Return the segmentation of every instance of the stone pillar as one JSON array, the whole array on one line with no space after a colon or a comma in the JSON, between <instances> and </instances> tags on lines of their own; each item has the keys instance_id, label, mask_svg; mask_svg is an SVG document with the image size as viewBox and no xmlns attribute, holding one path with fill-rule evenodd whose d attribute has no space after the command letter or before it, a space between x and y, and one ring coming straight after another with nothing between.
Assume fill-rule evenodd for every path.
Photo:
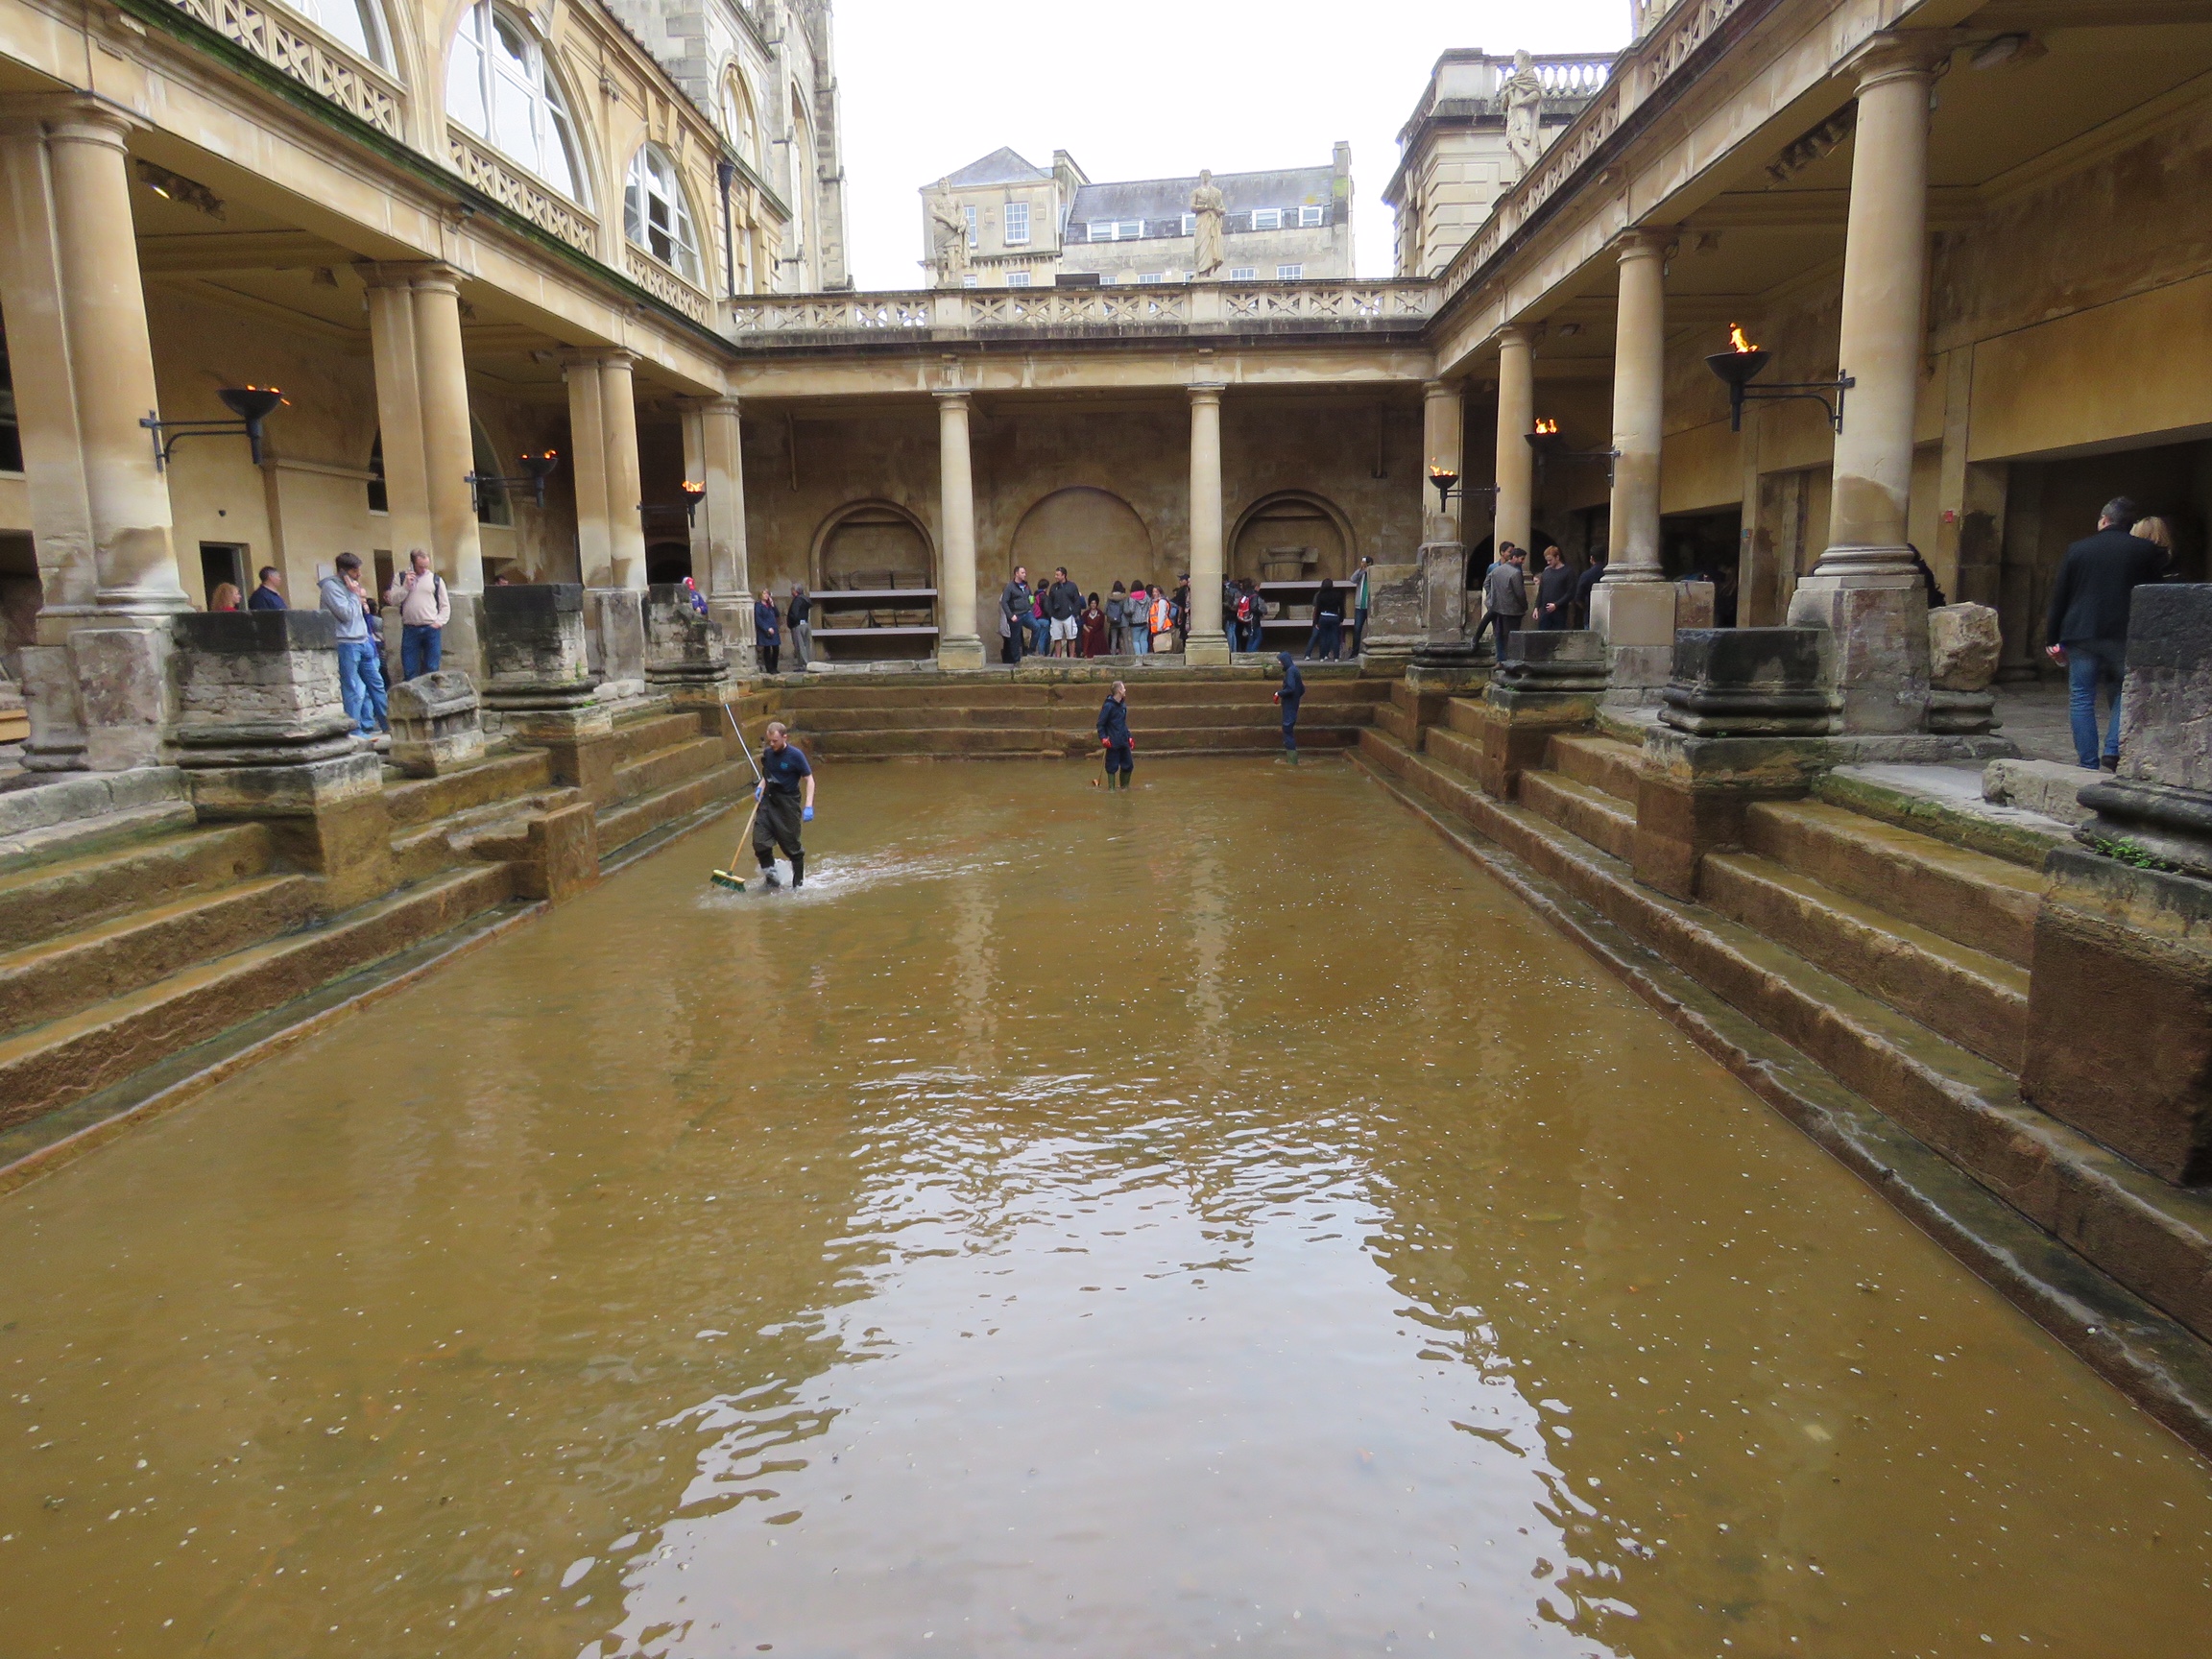
<instances>
[{"instance_id":1,"label":"stone pillar","mask_svg":"<svg viewBox=\"0 0 2212 1659\"><path fill-rule=\"evenodd\" d=\"M1905 545L1923 332L1929 93L1936 68L1949 49L1879 35L1860 53L1858 109L1843 275L1839 363L1842 373L1854 379L1835 450L1829 544L1815 568L1798 582L1789 612L1791 623L1826 627L1837 637L1831 656L1846 733L1893 733L1923 730L1930 696L1925 592Z\"/></svg>"},{"instance_id":2,"label":"stone pillar","mask_svg":"<svg viewBox=\"0 0 2212 1659\"><path fill-rule=\"evenodd\" d=\"M372 356L388 515L387 529L396 568L405 568L410 550L418 545L435 554L430 519L423 404L413 293L414 265L369 265L358 267L366 285ZM308 594L315 568L312 559L288 573L295 596Z\"/></svg>"},{"instance_id":3,"label":"stone pillar","mask_svg":"<svg viewBox=\"0 0 2212 1659\"><path fill-rule=\"evenodd\" d=\"M2096 814L2074 830L2080 847L2054 851L2046 863L2049 891L2036 919L2021 1091L2032 1103L2173 1183L2212 1183L2212 584L2144 586L2134 593L2128 641L2119 771L2080 790L2080 803Z\"/></svg>"},{"instance_id":4,"label":"stone pillar","mask_svg":"<svg viewBox=\"0 0 2212 1659\"><path fill-rule=\"evenodd\" d=\"M434 567L445 576L451 599L451 615L442 649L454 667L479 677L484 667L480 638L483 571L476 507L467 476L475 469L475 449L460 325L458 274L449 267L435 265L419 269L411 284L421 399L425 490Z\"/></svg>"},{"instance_id":5,"label":"stone pillar","mask_svg":"<svg viewBox=\"0 0 2212 1659\"><path fill-rule=\"evenodd\" d=\"M709 595L709 613L721 626L733 672L746 678L757 670L749 573L739 405L736 398L704 399L698 406L702 473L708 491L698 513L706 525L707 566L699 584Z\"/></svg>"},{"instance_id":6,"label":"stone pillar","mask_svg":"<svg viewBox=\"0 0 2212 1659\"><path fill-rule=\"evenodd\" d=\"M1665 364L1664 264L1673 232L1667 228L1629 231L1618 244L1619 283L1613 407L1615 462L1608 532L1609 560L1605 575L1593 591L1591 626L1607 640L1614 702L1652 702L1671 674L1675 622L1675 591L1666 579L1660 556L1659 494Z\"/></svg>"},{"instance_id":7,"label":"stone pillar","mask_svg":"<svg viewBox=\"0 0 2212 1659\"><path fill-rule=\"evenodd\" d=\"M638 455L633 369L635 354L613 350L600 356L600 408L605 448L604 473L612 570L611 586L641 593L646 585L645 548L640 509L642 492Z\"/></svg>"},{"instance_id":8,"label":"stone pillar","mask_svg":"<svg viewBox=\"0 0 2212 1659\"><path fill-rule=\"evenodd\" d=\"M1463 411L1460 387L1441 380L1424 383L1423 428L1426 462L1422 470L1424 544L1462 543L1463 497L1456 494L1439 507L1433 486L1428 482L1428 469L1439 468L1464 478Z\"/></svg>"},{"instance_id":9,"label":"stone pillar","mask_svg":"<svg viewBox=\"0 0 2212 1659\"><path fill-rule=\"evenodd\" d=\"M1221 614L1224 569L1220 424L1222 385L1205 384L1189 388L1191 420L1190 458L1190 577L1191 616L1186 630L1185 661L1191 665L1225 665L1231 661Z\"/></svg>"},{"instance_id":10,"label":"stone pillar","mask_svg":"<svg viewBox=\"0 0 2212 1659\"><path fill-rule=\"evenodd\" d=\"M731 673L721 626L693 608L690 592L679 584L659 584L647 588L642 613L644 677L653 692L669 696L677 707L716 709Z\"/></svg>"},{"instance_id":11,"label":"stone pillar","mask_svg":"<svg viewBox=\"0 0 2212 1659\"><path fill-rule=\"evenodd\" d=\"M166 479L156 464L153 437L138 423L158 406L130 201L129 112L90 101L60 97L23 106L8 138L11 231L18 240L0 264L40 563L62 578L50 592L30 663L32 735L25 762L34 770L116 770L157 763L171 706L169 621L190 607L176 563Z\"/></svg>"},{"instance_id":12,"label":"stone pillar","mask_svg":"<svg viewBox=\"0 0 2212 1659\"><path fill-rule=\"evenodd\" d=\"M269 822L280 860L323 878L325 910L344 909L388 891L397 880L390 851L391 827L382 792L382 760L358 741L340 693L334 623L318 610L192 613L174 618L175 649L170 660L176 712L170 755L183 775L201 821L242 819Z\"/></svg>"},{"instance_id":13,"label":"stone pillar","mask_svg":"<svg viewBox=\"0 0 2212 1659\"><path fill-rule=\"evenodd\" d=\"M1423 641L1415 650L1409 676L1462 675L1473 663L1466 589L1466 551L1462 539L1462 495L1440 503L1428 473L1432 467L1465 477L1461 390L1453 382L1425 382L1423 419L1425 465L1421 470L1423 542L1416 555L1423 571Z\"/></svg>"},{"instance_id":14,"label":"stone pillar","mask_svg":"<svg viewBox=\"0 0 2212 1659\"><path fill-rule=\"evenodd\" d=\"M1534 454L1527 441L1535 421L1532 343L1526 329L1507 327L1499 333L1500 361L1497 426L1495 438L1495 479L1499 487L1494 517L1494 546L1507 541L1526 547L1532 533Z\"/></svg>"},{"instance_id":15,"label":"stone pillar","mask_svg":"<svg viewBox=\"0 0 2212 1659\"><path fill-rule=\"evenodd\" d=\"M944 669L981 668L986 657L976 627L976 546L969 419L970 394L954 390L936 393L940 423L941 493L940 498L941 544L937 613L939 619L938 666Z\"/></svg>"},{"instance_id":16,"label":"stone pillar","mask_svg":"<svg viewBox=\"0 0 2212 1659\"><path fill-rule=\"evenodd\" d=\"M565 361L564 375L568 395L570 436L570 470L575 497L580 584L587 588L602 588L612 585L612 552L606 464L606 441L601 403L600 366L598 357L588 353L571 356Z\"/></svg>"}]
</instances>

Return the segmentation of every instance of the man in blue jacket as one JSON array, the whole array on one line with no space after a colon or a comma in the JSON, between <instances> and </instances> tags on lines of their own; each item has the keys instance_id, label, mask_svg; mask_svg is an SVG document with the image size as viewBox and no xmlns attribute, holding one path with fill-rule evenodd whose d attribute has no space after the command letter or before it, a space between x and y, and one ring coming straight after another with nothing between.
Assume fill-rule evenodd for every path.
<instances>
[{"instance_id":1,"label":"man in blue jacket","mask_svg":"<svg viewBox=\"0 0 2212 1659\"><path fill-rule=\"evenodd\" d=\"M2134 502L2124 495L2106 503L2100 516L2098 532L2069 546L2053 590L2047 629L2047 655L2068 671L2071 725L2080 767L2116 771L2119 757L2120 701L2125 670L2125 649L2133 589L2159 580L2165 558L2163 548L2129 532L2140 514ZM2100 758L2095 697L2101 679L2112 684L2109 722Z\"/></svg>"},{"instance_id":2,"label":"man in blue jacket","mask_svg":"<svg viewBox=\"0 0 2212 1659\"><path fill-rule=\"evenodd\" d=\"M1103 746L1107 787L1116 787L1118 774L1118 787L1128 788L1133 773L1133 742L1126 710L1126 690L1124 683L1117 679L1102 706L1096 724L1096 733Z\"/></svg>"}]
</instances>

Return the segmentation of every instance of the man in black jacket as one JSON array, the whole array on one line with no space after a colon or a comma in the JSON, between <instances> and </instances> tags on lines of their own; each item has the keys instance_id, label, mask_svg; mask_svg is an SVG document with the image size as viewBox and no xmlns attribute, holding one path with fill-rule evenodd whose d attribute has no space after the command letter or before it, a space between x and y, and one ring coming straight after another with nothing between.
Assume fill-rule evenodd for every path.
<instances>
[{"instance_id":1,"label":"man in black jacket","mask_svg":"<svg viewBox=\"0 0 2212 1659\"><path fill-rule=\"evenodd\" d=\"M1108 789L1116 786L1118 774L1120 787L1128 788L1133 773L1133 741L1127 716L1125 684L1117 680L1103 704L1096 724L1096 732L1104 750L1105 780Z\"/></svg>"},{"instance_id":2,"label":"man in black jacket","mask_svg":"<svg viewBox=\"0 0 2212 1659\"><path fill-rule=\"evenodd\" d=\"M1001 660L1009 665L1017 664L1022 660L1030 613L1030 592L1024 566L1018 565L1002 592L1000 603Z\"/></svg>"},{"instance_id":3,"label":"man in black jacket","mask_svg":"<svg viewBox=\"0 0 2212 1659\"><path fill-rule=\"evenodd\" d=\"M1540 574L1537 603L1540 630L1568 630L1574 626L1573 606L1576 581L1575 573L1567 567L1560 550L1556 545L1548 545L1544 551L1545 566Z\"/></svg>"},{"instance_id":4,"label":"man in black jacket","mask_svg":"<svg viewBox=\"0 0 2212 1659\"><path fill-rule=\"evenodd\" d=\"M1084 606L1084 598L1079 586L1070 579L1067 567L1056 568L1054 579L1046 594L1046 613L1050 626L1051 654L1057 657L1074 657L1080 619Z\"/></svg>"},{"instance_id":5,"label":"man in black jacket","mask_svg":"<svg viewBox=\"0 0 2212 1659\"><path fill-rule=\"evenodd\" d=\"M2053 591L2047 630L2047 654L2069 672L2071 724L2080 766L2087 769L2116 770L2118 764L2121 692L2132 589L2159 579L2164 558L2162 548L2128 532L2140 514L2133 500L2119 496L2106 504L2100 515L2098 533L2069 546ZM2112 685L2109 722L2100 761L2095 691L2101 679L2108 679Z\"/></svg>"}]
</instances>

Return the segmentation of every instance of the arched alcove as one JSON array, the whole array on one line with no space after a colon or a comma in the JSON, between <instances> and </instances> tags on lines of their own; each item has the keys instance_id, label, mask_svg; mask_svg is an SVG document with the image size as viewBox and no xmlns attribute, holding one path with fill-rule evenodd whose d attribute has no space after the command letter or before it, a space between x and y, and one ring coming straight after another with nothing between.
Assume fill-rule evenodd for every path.
<instances>
[{"instance_id":1,"label":"arched alcove","mask_svg":"<svg viewBox=\"0 0 2212 1659\"><path fill-rule=\"evenodd\" d=\"M1032 580L1063 565L1085 592L1108 592L1113 582L1142 578L1149 584L1165 574L1156 568L1152 538L1139 516L1122 497L1102 489L1077 485L1053 492L1033 504L1019 522L1012 542L1007 573L1018 564L1028 567Z\"/></svg>"},{"instance_id":2,"label":"arched alcove","mask_svg":"<svg viewBox=\"0 0 2212 1659\"><path fill-rule=\"evenodd\" d=\"M1344 579L1350 575L1355 539L1346 516L1327 498L1304 491L1284 491L1263 497L1245 508L1233 530L1230 543L1229 575L1259 580Z\"/></svg>"},{"instance_id":3,"label":"arched alcove","mask_svg":"<svg viewBox=\"0 0 2212 1659\"><path fill-rule=\"evenodd\" d=\"M649 543L646 549L647 582L653 585L675 584L694 575L692 551L688 541L659 541Z\"/></svg>"},{"instance_id":4,"label":"arched alcove","mask_svg":"<svg viewBox=\"0 0 2212 1659\"><path fill-rule=\"evenodd\" d=\"M870 499L845 504L830 516L816 534L809 560L810 584L819 590L893 588L925 588L934 586L936 564L934 545L926 530L911 512L889 500Z\"/></svg>"}]
</instances>

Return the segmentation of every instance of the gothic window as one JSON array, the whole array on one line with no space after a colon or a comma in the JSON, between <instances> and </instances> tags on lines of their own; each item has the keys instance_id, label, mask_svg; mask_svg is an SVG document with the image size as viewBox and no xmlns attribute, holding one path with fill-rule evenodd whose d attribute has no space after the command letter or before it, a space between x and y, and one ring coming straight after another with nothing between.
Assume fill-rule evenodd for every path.
<instances>
[{"instance_id":1,"label":"gothic window","mask_svg":"<svg viewBox=\"0 0 2212 1659\"><path fill-rule=\"evenodd\" d=\"M310 20L325 33L364 59L382 66L389 66L389 56L384 47L381 22L373 0L284 0L289 7Z\"/></svg>"},{"instance_id":2,"label":"gothic window","mask_svg":"<svg viewBox=\"0 0 2212 1659\"><path fill-rule=\"evenodd\" d=\"M697 239L685 196L676 166L656 144L642 146L631 164L624 199L625 230L629 240L695 283L700 280L700 261Z\"/></svg>"},{"instance_id":3,"label":"gothic window","mask_svg":"<svg viewBox=\"0 0 2212 1659\"><path fill-rule=\"evenodd\" d=\"M739 157L757 173L760 166L758 133L753 111L753 103L741 79L733 74L725 82L722 97L721 117L725 135Z\"/></svg>"},{"instance_id":4,"label":"gothic window","mask_svg":"<svg viewBox=\"0 0 2212 1659\"><path fill-rule=\"evenodd\" d=\"M544 47L520 19L487 0L478 0L463 15L450 60L446 109L452 119L570 198L582 202L572 124Z\"/></svg>"}]
</instances>

